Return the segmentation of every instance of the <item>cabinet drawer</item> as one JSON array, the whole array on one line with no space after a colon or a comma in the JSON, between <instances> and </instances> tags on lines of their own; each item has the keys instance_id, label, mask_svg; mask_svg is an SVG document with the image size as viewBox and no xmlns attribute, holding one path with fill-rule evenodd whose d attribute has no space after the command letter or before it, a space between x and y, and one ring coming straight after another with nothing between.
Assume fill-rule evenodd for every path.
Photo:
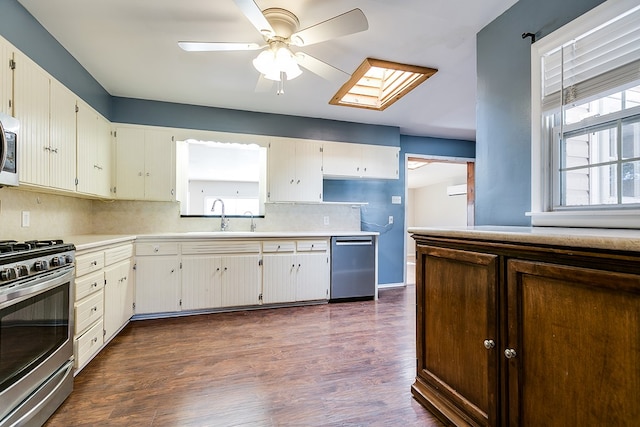
<instances>
[{"instance_id":1,"label":"cabinet drawer","mask_svg":"<svg viewBox=\"0 0 640 427\"><path fill-rule=\"evenodd\" d=\"M136 243L136 255L178 255L178 244L169 242L154 242L150 243Z\"/></svg>"},{"instance_id":2,"label":"cabinet drawer","mask_svg":"<svg viewBox=\"0 0 640 427\"><path fill-rule=\"evenodd\" d=\"M79 301L91 294L101 289L104 282L104 275L102 271L98 271L93 273L85 275L80 277L75 280L75 301Z\"/></svg>"},{"instance_id":3,"label":"cabinet drawer","mask_svg":"<svg viewBox=\"0 0 640 427\"><path fill-rule=\"evenodd\" d=\"M263 243L263 252L273 253L274 252L295 252L295 241L267 241Z\"/></svg>"},{"instance_id":4,"label":"cabinet drawer","mask_svg":"<svg viewBox=\"0 0 640 427\"><path fill-rule=\"evenodd\" d=\"M104 267L104 251L97 251L99 252L94 252L83 254L76 256L76 277L79 277L89 273L91 273L101 269Z\"/></svg>"},{"instance_id":5,"label":"cabinet drawer","mask_svg":"<svg viewBox=\"0 0 640 427\"><path fill-rule=\"evenodd\" d=\"M77 334L81 332L97 320L103 317L103 295L104 297L103 289L100 289L99 291L87 297L75 304L75 333Z\"/></svg>"},{"instance_id":6,"label":"cabinet drawer","mask_svg":"<svg viewBox=\"0 0 640 427\"><path fill-rule=\"evenodd\" d=\"M76 369L82 366L93 357L101 347L103 343L103 324L102 320L100 320L83 334L74 340L75 367Z\"/></svg>"},{"instance_id":7,"label":"cabinet drawer","mask_svg":"<svg viewBox=\"0 0 640 427\"><path fill-rule=\"evenodd\" d=\"M326 251L328 247L328 241L324 240L302 240L296 242L297 251Z\"/></svg>"},{"instance_id":8,"label":"cabinet drawer","mask_svg":"<svg viewBox=\"0 0 640 427\"><path fill-rule=\"evenodd\" d=\"M129 244L120 246L104 250L104 265L106 266L131 258L133 251L133 244Z\"/></svg>"},{"instance_id":9,"label":"cabinet drawer","mask_svg":"<svg viewBox=\"0 0 640 427\"><path fill-rule=\"evenodd\" d=\"M182 254L225 254L248 253L260 253L260 241L236 241L223 239L225 240L198 242L188 242L182 244Z\"/></svg>"}]
</instances>

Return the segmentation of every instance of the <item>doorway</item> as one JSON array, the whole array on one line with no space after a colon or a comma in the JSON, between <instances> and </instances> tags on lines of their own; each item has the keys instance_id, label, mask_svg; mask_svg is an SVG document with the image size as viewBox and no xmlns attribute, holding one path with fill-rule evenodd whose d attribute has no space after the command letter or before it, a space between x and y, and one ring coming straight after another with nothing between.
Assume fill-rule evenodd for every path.
<instances>
[{"instance_id":1,"label":"doorway","mask_svg":"<svg viewBox=\"0 0 640 427\"><path fill-rule=\"evenodd\" d=\"M406 203L405 216L405 224L407 228L416 227L464 226L473 225L474 211L474 159L425 156L407 154L405 160L405 199ZM415 285L415 242L407 232L405 242L405 285Z\"/></svg>"}]
</instances>

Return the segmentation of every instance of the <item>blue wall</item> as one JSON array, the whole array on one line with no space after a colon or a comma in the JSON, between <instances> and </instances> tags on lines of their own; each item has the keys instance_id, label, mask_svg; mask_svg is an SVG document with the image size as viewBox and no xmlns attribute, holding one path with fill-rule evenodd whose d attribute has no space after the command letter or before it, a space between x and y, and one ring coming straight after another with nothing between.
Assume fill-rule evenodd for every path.
<instances>
[{"instance_id":1,"label":"blue wall","mask_svg":"<svg viewBox=\"0 0 640 427\"><path fill-rule=\"evenodd\" d=\"M476 225L530 225L530 219L524 215L531 208L531 104L530 41L521 37L522 33L528 32L535 33L538 40L603 2L603 0L521 0L477 34L477 126L476 139L477 145L476 170Z\"/></svg>"},{"instance_id":2,"label":"blue wall","mask_svg":"<svg viewBox=\"0 0 640 427\"><path fill-rule=\"evenodd\" d=\"M457 157L474 157L474 142L400 135L398 127L373 125L312 118L261 113L116 97L112 97L16 0L0 0L0 34L103 115L113 122L127 123L267 135L392 146L400 147L400 180L326 180L324 184L324 196L326 201L347 201L368 203L362 210L362 229L380 232L379 259L380 263L379 276L380 283L402 283L404 267L404 244L406 236L404 232L405 192L404 153ZM391 205L391 196L402 196L402 204ZM388 215L394 215L394 224L386 227Z\"/></svg>"}]
</instances>

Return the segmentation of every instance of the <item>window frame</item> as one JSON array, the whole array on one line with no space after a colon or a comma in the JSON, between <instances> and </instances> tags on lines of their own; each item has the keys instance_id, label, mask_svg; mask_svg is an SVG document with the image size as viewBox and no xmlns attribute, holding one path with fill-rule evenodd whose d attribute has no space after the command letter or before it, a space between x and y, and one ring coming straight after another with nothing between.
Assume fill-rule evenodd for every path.
<instances>
[{"instance_id":1,"label":"window frame","mask_svg":"<svg viewBox=\"0 0 640 427\"><path fill-rule=\"evenodd\" d=\"M545 126L541 97L543 82L541 59L544 54L615 18L638 5L636 0L608 0L600 5L531 45L531 174L531 211L525 214L531 218L532 226L592 227L621 228L640 228L640 206L627 207L623 205L605 206L582 206L558 209L554 207L558 198L556 168L560 155L553 155L552 151L558 148L557 139L553 134L554 130Z\"/></svg>"}]
</instances>

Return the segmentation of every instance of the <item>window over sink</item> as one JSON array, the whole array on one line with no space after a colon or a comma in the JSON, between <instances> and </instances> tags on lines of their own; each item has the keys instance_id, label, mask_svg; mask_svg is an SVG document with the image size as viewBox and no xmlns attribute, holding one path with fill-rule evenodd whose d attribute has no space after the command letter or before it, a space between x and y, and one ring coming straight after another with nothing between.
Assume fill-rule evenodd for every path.
<instances>
[{"instance_id":1,"label":"window over sink","mask_svg":"<svg viewBox=\"0 0 640 427\"><path fill-rule=\"evenodd\" d=\"M224 202L225 216L256 216L264 214L264 204L266 197L266 171L267 147L251 141L251 136L245 136L246 142L230 142L221 137L216 140L189 139L178 141L176 159L177 195L182 216L218 216L222 214L220 202L214 207L213 201L220 199Z\"/></svg>"}]
</instances>

